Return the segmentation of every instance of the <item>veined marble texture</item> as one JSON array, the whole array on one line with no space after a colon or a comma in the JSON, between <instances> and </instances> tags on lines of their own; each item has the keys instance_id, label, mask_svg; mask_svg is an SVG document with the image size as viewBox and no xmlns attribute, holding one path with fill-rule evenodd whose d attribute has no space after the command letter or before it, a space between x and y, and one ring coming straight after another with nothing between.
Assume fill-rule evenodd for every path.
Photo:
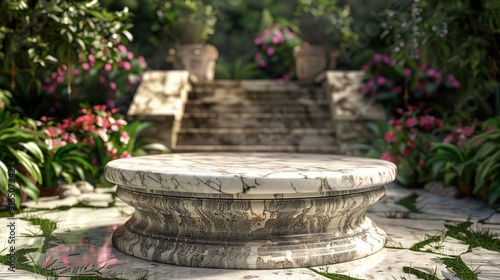
<instances>
[{"instance_id":1,"label":"veined marble texture","mask_svg":"<svg viewBox=\"0 0 500 280\"><path fill-rule=\"evenodd\" d=\"M136 192L119 187L116 195L136 209L135 216L113 234L113 245L122 252L144 259L173 264L198 267L253 269L287 268L316 266L348 261L364 257L382 249L385 243L385 233L365 216L366 209L385 195L385 188L381 187L368 192L347 195L315 198L254 200L244 199L215 199L174 197Z\"/></svg>"},{"instance_id":2,"label":"veined marble texture","mask_svg":"<svg viewBox=\"0 0 500 280\"><path fill-rule=\"evenodd\" d=\"M356 157L329 155L299 154L256 153L189 153L147 156L116 160L108 163L105 169L106 180L133 191L152 193L175 196L251 199L286 198L297 198L342 195L348 193L367 191L394 180L396 175L396 166L388 161Z\"/></svg>"},{"instance_id":3,"label":"veined marble texture","mask_svg":"<svg viewBox=\"0 0 500 280\"><path fill-rule=\"evenodd\" d=\"M382 249L385 243L385 233L365 216L366 209L385 195L383 184L395 179L396 167L391 163L386 161L352 157L327 155L206 153L202 154L174 154L149 156L111 161L106 167L105 175L109 181L118 184L117 197L136 209L135 216L113 234L113 245L124 253L141 258L165 263L197 267L251 269L289 268L318 266L354 260L370 255Z\"/></svg>"}]
</instances>

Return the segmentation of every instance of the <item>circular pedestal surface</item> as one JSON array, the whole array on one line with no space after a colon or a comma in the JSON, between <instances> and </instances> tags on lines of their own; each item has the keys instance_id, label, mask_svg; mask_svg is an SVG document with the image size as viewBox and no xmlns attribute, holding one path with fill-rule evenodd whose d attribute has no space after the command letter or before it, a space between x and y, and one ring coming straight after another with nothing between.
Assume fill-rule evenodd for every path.
<instances>
[{"instance_id":1,"label":"circular pedestal surface","mask_svg":"<svg viewBox=\"0 0 500 280\"><path fill-rule=\"evenodd\" d=\"M136 209L135 216L116 231L113 237L113 245L125 253L150 260L174 264L202 267L231 268L280 268L316 266L353 260L375 253L385 245L385 233L365 216L366 209L385 195L383 184L394 181L396 169L392 163L379 160L342 156L291 154L177 154L150 156L112 161L106 167L106 179L119 185L117 196Z\"/></svg>"}]
</instances>

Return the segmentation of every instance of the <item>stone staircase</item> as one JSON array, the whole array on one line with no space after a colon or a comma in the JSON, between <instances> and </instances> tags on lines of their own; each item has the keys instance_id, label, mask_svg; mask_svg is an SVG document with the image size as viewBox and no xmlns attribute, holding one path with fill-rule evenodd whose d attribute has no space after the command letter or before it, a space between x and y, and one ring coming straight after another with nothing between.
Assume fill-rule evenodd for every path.
<instances>
[{"instance_id":1,"label":"stone staircase","mask_svg":"<svg viewBox=\"0 0 500 280\"><path fill-rule=\"evenodd\" d=\"M337 153L339 149L336 145L334 131L331 124L330 107L324 89L320 87L303 87L293 83L279 83L275 81L253 81L217 81L209 83L193 85L184 108L182 120L177 134L176 145L172 147L174 152L290 152L317 153Z\"/></svg>"}]
</instances>

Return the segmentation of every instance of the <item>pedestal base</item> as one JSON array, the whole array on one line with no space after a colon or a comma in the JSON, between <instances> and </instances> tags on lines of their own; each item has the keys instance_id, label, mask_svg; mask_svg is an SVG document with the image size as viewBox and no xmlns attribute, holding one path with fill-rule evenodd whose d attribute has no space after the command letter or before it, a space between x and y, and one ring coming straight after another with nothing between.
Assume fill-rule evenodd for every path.
<instances>
[{"instance_id":1,"label":"pedestal base","mask_svg":"<svg viewBox=\"0 0 500 280\"><path fill-rule=\"evenodd\" d=\"M118 187L117 196L136 209L135 216L113 234L113 245L124 253L145 259L165 263L198 267L254 269L288 268L318 266L349 261L368 256L382 249L385 243L385 233L365 216L366 209L384 196L385 192L384 187L373 187L363 192L342 194L334 196L285 199L245 199L185 197L137 192Z\"/></svg>"}]
</instances>

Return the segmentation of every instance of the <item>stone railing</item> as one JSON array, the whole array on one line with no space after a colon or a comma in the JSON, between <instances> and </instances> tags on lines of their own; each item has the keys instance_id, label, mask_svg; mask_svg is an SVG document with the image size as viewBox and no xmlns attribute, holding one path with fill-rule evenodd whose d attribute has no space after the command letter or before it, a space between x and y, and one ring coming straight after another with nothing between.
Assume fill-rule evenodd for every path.
<instances>
[{"instance_id":1,"label":"stone railing","mask_svg":"<svg viewBox=\"0 0 500 280\"><path fill-rule=\"evenodd\" d=\"M131 121L137 120L149 122L153 124L145 133L149 140L153 142L160 142L165 144L169 147L175 147L177 134L181 123L184 111L184 106L187 100L189 91L191 90L190 75L188 71L148 71L143 76L143 81L139 87L128 112L128 119Z\"/></svg>"}]
</instances>

